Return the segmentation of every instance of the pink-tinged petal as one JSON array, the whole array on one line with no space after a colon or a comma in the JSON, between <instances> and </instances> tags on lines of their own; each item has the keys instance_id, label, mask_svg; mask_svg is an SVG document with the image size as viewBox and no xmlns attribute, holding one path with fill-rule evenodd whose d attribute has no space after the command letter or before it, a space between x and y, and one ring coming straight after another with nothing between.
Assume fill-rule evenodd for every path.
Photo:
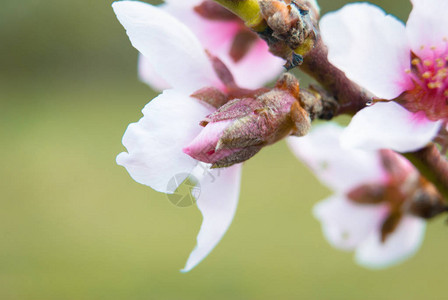
<instances>
[{"instance_id":1,"label":"pink-tinged petal","mask_svg":"<svg viewBox=\"0 0 448 300\"><path fill-rule=\"evenodd\" d=\"M329 53L328 57L331 62L345 72L348 77L380 98L393 99L399 95L412 84L405 71L410 66L410 49L407 43L404 25L392 16L386 15L384 11L373 5L365 3L346 4L342 9L325 15L320 22L321 35L323 40L328 47Z\"/></svg>"},{"instance_id":2,"label":"pink-tinged petal","mask_svg":"<svg viewBox=\"0 0 448 300\"><path fill-rule=\"evenodd\" d=\"M365 240L356 251L355 259L357 263L363 266L374 269L384 268L393 265L397 264L405 260L415 254L420 247L424 237L425 229L426 225L425 221L419 218L411 216L406 216L401 221L397 229L390 235L389 235L384 243L381 242L380 231L376 231Z\"/></svg>"},{"instance_id":3,"label":"pink-tinged petal","mask_svg":"<svg viewBox=\"0 0 448 300\"><path fill-rule=\"evenodd\" d=\"M224 121L208 123L206 127L202 129L201 133L184 148L183 149L184 153L185 153L197 160L207 163L214 163L220 160L234 152L240 150L228 149L224 149L215 152L216 147L221 136L222 136L225 129L232 124L233 120L226 120Z\"/></svg>"},{"instance_id":4,"label":"pink-tinged petal","mask_svg":"<svg viewBox=\"0 0 448 300\"><path fill-rule=\"evenodd\" d=\"M434 53L431 47L435 47L436 55L447 54L448 46L448 1L444 0L412 0L413 8L406 25L406 33L411 45L412 50L420 57L424 59L428 58L432 59Z\"/></svg>"},{"instance_id":5,"label":"pink-tinged petal","mask_svg":"<svg viewBox=\"0 0 448 300\"><path fill-rule=\"evenodd\" d=\"M155 72L150 60L146 59L142 54L139 55L138 64L138 74L141 81L147 84L153 89L157 91L163 91L163 90L171 88L172 87Z\"/></svg>"},{"instance_id":6,"label":"pink-tinged petal","mask_svg":"<svg viewBox=\"0 0 448 300\"><path fill-rule=\"evenodd\" d=\"M245 88L258 88L275 79L283 70L284 61L270 53L267 44L258 38L247 54L239 61L235 62L230 55L230 50L236 35L241 29L242 24L237 21L225 21L207 20L195 12L192 6L171 2L163 6L163 9L180 20L194 32L205 48L224 62L231 71L237 84Z\"/></svg>"},{"instance_id":7,"label":"pink-tinged petal","mask_svg":"<svg viewBox=\"0 0 448 300\"><path fill-rule=\"evenodd\" d=\"M304 161L321 181L332 189L341 192L345 192L361 184L371 182L379 182L385 177L384 172L381 166L380 158L377 152L354 149L343 149L340 145L339 139L344 128L332 123L327 123L323 125L316 126L307 136L298 138L294 137L287 138L287 142L294 154L300 159Z\"/></svg>"},{"instance_id":8,"label":"pink-tinged petal","mask_svg":"<svg viewBox=\"0 0 448 300\"><path fill-rule=\"evenodd\" d=\"M196 100L174 90L166 90L163 94L154 99L146 105L143 111L144 116L137 122L129 125L123 137L123 145L127 148L127 152L120 153L117 157L117 163L125 167L133 179L139 183L149 186L158 191L172 194L177 187L168 183L175 175L184 174L186 178L198 162L186 154L181 150L198 135L202 128L198 124L204 117L210 113L213 109Z\"/></svg>"},{"instance_id":9,"label":"pink-tinged petal","mask_svg":"<svg viewBox=\"0 0 448 300\"><path fill-rule=\"evenodd\" d=\"M257 40L248 54L241 60L237 62L234 62L227 52L220 55L222 60L231 70L236 82L243 87L253 89L259 88L278 77L284 70L283 66L286 62L284 60L271 54L266 43L262 40ZM230 51L230 44L228 49Z\"/></svg>"},{"instance_id":10,"label":"pink-tinged petal","mask_svg":"<svg viewBox=\"0 0 448 300\"><path fill-rule=\"evenodd\" d=\"M134 1L119 1L112 4L114 10L120 22L125 28L128 35L133 46L148 59L154 70L158 74L175 89L190 93L206 86L215 85L219 82L208 58L201 44L190 30L181 22L161 9L142 2Z\"/></svg>"},{"instance_id":11,"label":"pink-tinged petal","mask_svg":"<svg viewBox=\"0 0 448 300\"><path fill-rule=\"evenodd\" d=\"M389 148L399 152L408 152L417 150L423 147L435 137L441 125L441 122L433 122L428 120L421 114L412 113L393 101L385 103L377 103L370 107L365 108L360 111L352 118L351 122L344 132L341 137L341 143L343 147L349 148L353 147L372 150L373 149Z\"/></svg>"},{"instance_id":12,"label":"pink-tinged petal","mask_svg":"<svg viewBox=\"0 0 448 300\"><path fill-rule=\"evenodd\" d=\"M330 244L334 247L343 250L352 250L362 243L368 235L377 230L387 209L384 205L362 205L351 202L342 195L335 195L325 200L320 202L314 206L313 212L315 217L321 222L324 235Z\"/></svg>"},{"instance_id":13,"label":"pink-tinged petal","mask_svg":"<svg viewBox=\"0 0 448 300\"><path fill-rule=\"evenodd\" d=\"M204 176L200 181L200 187L201 191L196 203L203 216L203 221L197 239L197 245L190 255L182 272L188 272L204 259L213 249L223 237L230 225L236 212L239 194L241 177L241 165L236 165L228 168L208 170Z\"/></svg>"}]
</instances>

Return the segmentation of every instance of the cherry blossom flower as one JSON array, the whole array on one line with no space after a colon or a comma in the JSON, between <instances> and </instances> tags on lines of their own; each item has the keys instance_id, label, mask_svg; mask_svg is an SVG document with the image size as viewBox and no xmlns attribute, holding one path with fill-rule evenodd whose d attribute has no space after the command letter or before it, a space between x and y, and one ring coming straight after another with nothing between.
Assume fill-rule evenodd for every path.
<instances>
[{"instance_id":1,"label":"cherry blossom flower","mask_svg":"<svg viewBox=\"0 0 448 300\"><path fill-rule=\"evenodd\" d=\"M402 22L373 5L365 3L348 4L338 11L328 14L322 18L320 25L322 38L329 50L329 60L336 66L345 72L348 77L363 87L375 96L374 104L363 109L355 115L342 137L342 145L350 147L362 147L367 149L389 148L401 152L414 151L423 147L436 136L441 125L448 117L448 108L446 104L448 97L448 19L446 15L448 8L448 2L444 0L412 0L413 9L405 26Z\"/></svg>"},{"instance_id":2,"label":"cherry blossom flower","mask_svg":"<svg viewBox=\"0 0 448 300\"><path fill-rule=\"evenodd\" d=\"M355 259L358 264L370 268L382 268L399 263L411 256L419 249L424 236L426 221L421 217L430 217L422 207L422 195L434 195L435 203L429 205L436 210L444 210L443 202L434 187L420 176L411 163L391 150L383 150L377 151L341 148L339 140L344 128L330 123L322 126L317 126L311 133L304 137L288 139L288 143L293 152L308 165L320 181L334 191L333 195L315 205L314 216L321 222L324 235L331 245L342 250L355 251Z\"/></svg>"},{"instance_id":3,"label":"cherry blossom flower","mask_svg":"<svg viewBox=\"0 0 448 300\"><path fill-rule=\"evenodd\" d=\"M238 80L238 84L247 88L255 89L276 78L283 70L284 61L269 52L267 44L245 26L243 21L223 7L211 0L167 0L159 7L177 18L193 31L204 47L211 52L227 65ZM141 79L152 87L161 90L169 86L166 82L162 81L144 54L139 57L139 74Z\"/></svg>"},{"instance_id":4,"label":"cherry blossom flower","mask_svg":"<svg viewBox=\"0 0 448 300\"><path fill-rule=\"evenodd\" d=\"M190 96L194 91L210 86L220 89L225 89L215 73L211 62L201 44L186 26L167 13L156 7L138 1L119 1L112 5L119 21L125 28L133 46L146 56L154 71L173 88L166 90L147 104L142 111L144 116L137 122L129 125L123 137L123 145L127 148L127 152L120 153L117 157L117 163L125 167L133 179L139 183L149 186L157 191L172 194L178 186L170 184L172 177L180 178L179 184L193 172L201 185L201 192L196 204L203 215L203 222L197 238L197 246L190 255L183 271L189 271L205 258L221 239L230 225L235 213L238 201L241 172L241 164L223 169L210 169L206 164L204 175L204 165L183 152L183 148L189 144L201 131L200 121L215 110L213 106Z\"/></svg>"}]
</instances>

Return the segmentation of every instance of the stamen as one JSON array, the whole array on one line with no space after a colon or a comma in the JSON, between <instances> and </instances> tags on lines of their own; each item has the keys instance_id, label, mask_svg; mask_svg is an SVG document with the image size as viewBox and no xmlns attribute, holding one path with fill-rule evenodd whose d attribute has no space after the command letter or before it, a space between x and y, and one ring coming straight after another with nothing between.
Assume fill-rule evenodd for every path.
<instances>
[{"instance_id":1,"label":"stamen","mask_svg":"<svg viewBox=\"0 0 448 300\"><path fill-rule=\"evenodd\" d=\"M404 93L403 99L398 100L404 100L402 105L412 112L417 112L422 111L431 120L448 119L448 37L444 37L443 47L423 45L419 49L432 50L425 53L425 57L420 58L414 53L412 53L411 68L404 70L410 80L413 82L414 86Z\"/></svg>"},{"instance_id":2,"label":"stamen","mask_svg":"<svg viewBox=\"0 0 448 300\"><path fill-rule=\"evenodd\" d=\"M426 72L422 74L422 76L424 79L428 79L432 77L432 73L430 71L426 71Z\"/></svg>"},{"instance_id":3,"label":"stamen","mask_svg":"<svg viewBox=\"0 0 448 300\"><path fill-rule=\"evenodd\" d=\"M436 77L440 78L441 79L445 79L448 75L448 70L447 68L443 68L443 69L438 70L438 73L437 71Z\"/></svg>"},{"instance_id":4,"label":"stamen","mask_svg":"<svg viewBox=\"0 0 448 300\"><path fill-rule=\"evenodd\" d=\"M439 82L431 82L427 84L427 85L429 89L434 89L439 88L443 85Z\"/></svg>"}]
</instances>

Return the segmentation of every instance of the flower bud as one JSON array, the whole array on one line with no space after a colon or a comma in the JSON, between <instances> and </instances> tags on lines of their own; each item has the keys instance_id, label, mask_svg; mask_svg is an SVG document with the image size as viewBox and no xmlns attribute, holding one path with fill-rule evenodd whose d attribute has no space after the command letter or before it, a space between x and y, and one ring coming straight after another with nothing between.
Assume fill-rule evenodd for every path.
<instances>
[{"instance_id":1,"label":"flower bud","mask_svg":"<svg viewBox=\"0 0 448 300\"><path fill-rule=\"evenodd\" d=\"M215 167L227 167L245 161L257 153L263 147L274 143L289 135L303 136L308 132L311 126L311 118L300 102L299 83L291 74L285 74L279 81L276 87L266 92L257 93L252 96L248 96L231 100L206 117L200 124L205 129L187 146L182 150L187 154L196 159L211 164Z\"/></svg>"},{"instance_id":2,"label":"flower bud","mask_svg":"<svg viewBox=\"0 0 448 300\"><path fill-rule=\"evenodd\" d=\"M313 49L317 36L317 22L319 15L319 9L315 1L297 0L259 0L261 14L268 26L267 30L258 33L268 44L272 53L287 60L285 67L289 69L301 64L303 60L303 56Z\"/></svg>"}]
</instances>

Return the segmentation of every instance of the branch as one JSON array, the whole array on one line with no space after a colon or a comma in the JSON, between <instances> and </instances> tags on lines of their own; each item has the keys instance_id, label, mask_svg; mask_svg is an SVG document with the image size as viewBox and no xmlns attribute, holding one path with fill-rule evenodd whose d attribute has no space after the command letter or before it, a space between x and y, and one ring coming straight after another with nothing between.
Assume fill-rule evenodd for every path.
<instances>
[{"instance_id":1,"label":"branch","mask_svg":"<svg viewBox=\"0 0 448 300\"><path fill-rule=\"evenodd\" d=\"M313 13L311 16L305 12L310 6L297 9L297 4L310 4L306 1L297 1L294 9L298 10L298 14L293 15L292 21L299 17L303 22L293 22L289 19L292 6L285 10L283 6L276 3L282 1L263 1L264 17L258 0L214 0L240 17L246 25L259 34L268 44L272 53L287 60L286 67L298 66L303 71L315 79L338 103L338 108L335 115L346 114L354 115L371 101L374 96L346 77L345 73L330 63L328 59L328 50L318 33L318 13L311 8ZM448 162L440 153L434 143L418 151L404 154L405 157L411 161L424 177L433 183L444 197L448 201ZM287 39L290 32L285 29L293 29L300 34L296 37L302 42L297 46ZM281 27L279 32L288 32L287 37L277 32L273 25L278 25L277 12L282 12L280 20ZM332 117L332 108L337 106L329 105L328 114L321 115L324 119ZM298 23L304 27L294 28ZM274 18L269 23L270 18ZM325 93L319 92L323 96Z\"/></svg>"},{"instance_id":2,"label":"branch","mask_svg":"<svg viewBox=\"0 0 448 300\"><path fill-rule=\"evenodd\" d=\"M329 62L327 57L328 53L327 47L323 43L321 39L318 39L314 48L304 58L304 62L298 67L303 71L312 77L328 91L332 94L337 101L340 107L336 114L353 114L365 107L368 102L371 101L372 97L368 92L346 77L344 73Z\"/></svg>"},{"instance_id":3,"label":"branch","mask_svg":"<svg viewBox=\"0 0 448 300\"><path fill-rule=\"evenodd\" d=\"M448 162L445 158L440 152L434 144L430 144L430 145L424 148L417 151L403 154L407 159L413 163L413 164L425 178L433 183L446 200L448 200Z\"/></svg>"}]
</instances>

